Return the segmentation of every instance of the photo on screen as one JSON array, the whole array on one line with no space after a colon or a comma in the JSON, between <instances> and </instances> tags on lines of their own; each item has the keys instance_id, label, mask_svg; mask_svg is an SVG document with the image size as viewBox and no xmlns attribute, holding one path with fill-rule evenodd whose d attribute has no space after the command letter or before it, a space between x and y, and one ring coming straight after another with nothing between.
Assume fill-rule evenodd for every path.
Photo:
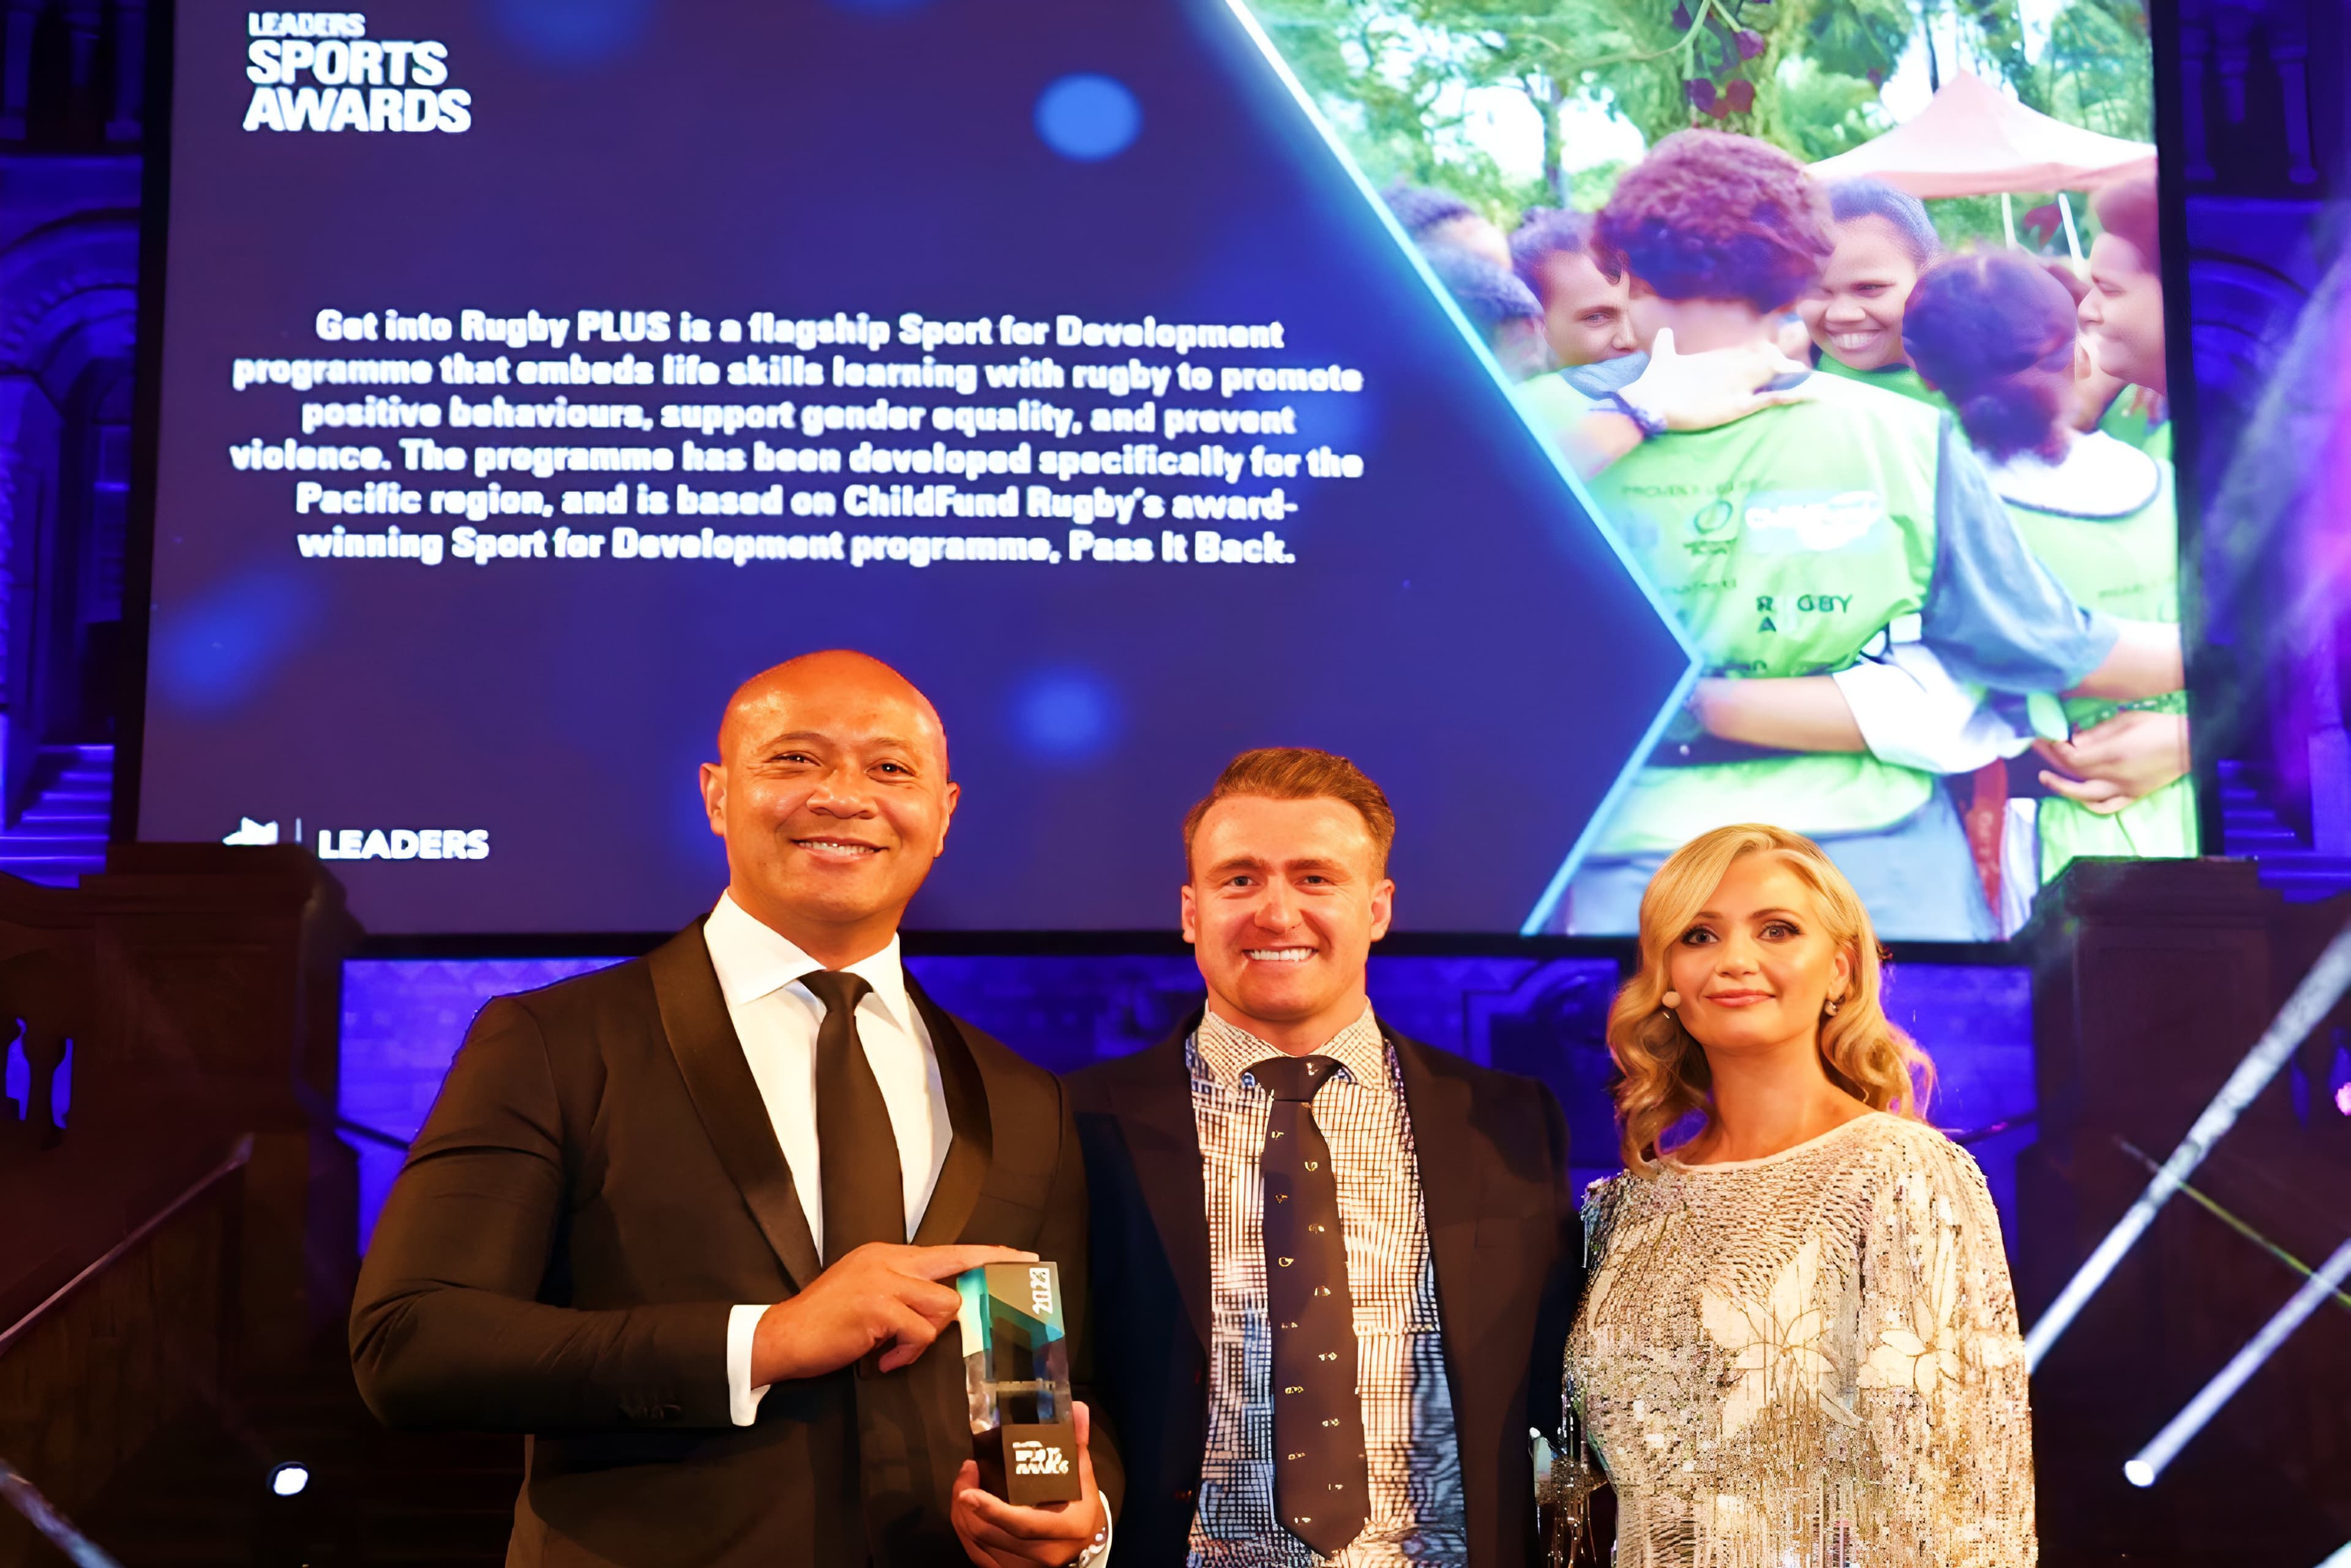
<instances>
[{"instance_id":1,"label":"photo on screen","mask_svg":"<svg viewBox=\"0 0 2351 1568\"><path fill-rule=\"evenodd\" d=\"M323 859L373 935L671 932L711 909L727 873L695 781L730 691L789 655L847 645L896 664L937 704L962 803L909 925L983 933L1174 930L1185 810L1245 747L1316 745L1354 758L1395 801L1401 929L1511 936L1534 925L1693 670L1689 648L1270 55L1227 0L1035 0L1014 25L993 5L688 0L613 6L421 0L396 12L273 12L190 2L174 13L169 209L146 248L159 312L149 656L136 799L141 838L303 844ZM1610 650L1607 681L1547 677L1575 644Z\"/></svg>"},{"instance_id":2,"label":"photo on screen","mask_svg":"<svg viewBox=\"0 0 2351 1568\"><path fill-rule=\"evenodd\" d=\"M2197 853L2179 632L2179 559L2167 406L2148 18L2138 0L1998 0L1945 10L1887 0L1585 0L1512 8L1426 0L1249 0L1259 25L1536 415L1568 449L1608 521L1699 651L1705 670L1653 752L1604 815L1545 929L1580 935L1629 935L1649 875L1680 842L1727 821L1771 821L1818 838L1853 879L1888 936L1957 943L2002 938L2025 923L2039 890L2075 858ZM1765 352L1787 356L1771 404L1711 425L1623 436L1677 360L1708 351Z\"/></svg>"}]
</instances>

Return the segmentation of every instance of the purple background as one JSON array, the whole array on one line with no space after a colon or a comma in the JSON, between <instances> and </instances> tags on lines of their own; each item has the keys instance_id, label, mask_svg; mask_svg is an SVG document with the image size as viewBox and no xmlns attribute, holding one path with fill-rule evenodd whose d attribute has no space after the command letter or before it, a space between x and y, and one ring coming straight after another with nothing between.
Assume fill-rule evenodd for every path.
<instances>
[{"instance_id":1,"label":"purple background","mask_svg":"<svg viewBox=\"0 0 2351 1568\"><path fill-rule=\"evenodd\" d=\"M1603 1028L1618 967L1609 958L1374 957L1371 998L1390 1024L1426 1042L1548 1082L1568 1111L1576 1186L1619 1168L1605 1087L1608 1071ZM1152 1044L1199 1001L1198 974L1188 955L1085 956L910 956L907 965L939 1003L1060 1072ZM471 1017L492 996L536 988L609 964L607 959L383 959L345 965L341 1111L350 1120L406 1140L420 1127ZM1952 1130L1973 1129L2029 1112L2034 1103L2028 971L2021 967L1898 964L1890 972L1888 1012L1935 1056L1941 1076L1932 1119ZM2012 1236L2013 1159L2032 1136L2029 1124L1975 1145ZM360 1140L363 1240L400 1163L396 1151Z\"/></svg>"}]
</instances>

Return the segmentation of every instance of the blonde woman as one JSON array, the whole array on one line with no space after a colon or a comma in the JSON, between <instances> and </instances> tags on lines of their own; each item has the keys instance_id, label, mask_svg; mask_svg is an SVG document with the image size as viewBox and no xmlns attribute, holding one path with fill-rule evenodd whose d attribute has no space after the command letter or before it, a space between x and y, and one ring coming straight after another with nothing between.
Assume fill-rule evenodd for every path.
<instances>
[{"instance_id":1,"label":"blonde woman","mask_svg":"<svg viewBox=\"0 0 2351 1568\"><path fill-rule=\"evenodd\" d=\"M1881 1010L1881 955L1866 912L1837 867L1807 838L1752 823L1707 832L1668 858L1641 902L1637 970L1617 997L1608 1025L1627 1172L1592 1186L1584 1211L1592 1279L1566 1353L1572 1416L1601 1460L1616 1496L1618 1568L1836 1568L1854 1563L2005 1568L2035 1561L2032 1471L2022 1347L1994 1207L1972 1159L1922 1119L1932 1065ZM1572 1441L1559 1476L1573 1535L1583 1447Z\"/></svg>"}]
</instances>

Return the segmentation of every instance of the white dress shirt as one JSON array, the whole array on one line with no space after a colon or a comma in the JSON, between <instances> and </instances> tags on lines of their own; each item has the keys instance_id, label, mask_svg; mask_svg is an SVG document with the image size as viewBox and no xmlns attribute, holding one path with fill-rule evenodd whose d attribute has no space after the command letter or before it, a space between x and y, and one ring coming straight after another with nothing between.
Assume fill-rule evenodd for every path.
<instances>
[{"instance_id":1,"label":"white dress shirt","mask_svg":"<svg viewBox=\"0 0 2351 1568\"><path fill-rule=\"evenodd\" d=\"M1207 1440L1187 1556L1188 1568L1401 1568L1463 1563L1468 1551L1466 1507L1454 1413L1447 1376L1434 1257L1427 1234L1416 1147L1396 1061L1370 1008L1321 1050L1341 1065L1311 1102L1315 1122L1331 1151L1353 1312L1369 1493L1364 1530L1333 1558L1324 1558L1277 1522L1270 1333L1263 1244L1263 1152L1274 1098L1248 1071L1277 1050L1210 1011L1186 1046L1208 1220L1213 1302Z\"/></svg>"},{"instance_id":2,"label":"white dress shirt","mask_svg":"<svg viewBox=\"0 0 2351 1568\"><path fill-rule=\"evenodd\" d=\"M815 1043L826 1009L799 979L826 967L722 895L703 931L728 1013L781 1148L820 1257L824 1246L820 1153L816 1126ZM910 1241L930 1201L953 1134L941 1075L926 1027L908 995L897 937L884 949L846 968L872 987L856 1011L857 1030L889 1115L903 1178L906 1234ZM737 1426L750 1426L766 1388L750 1385L753 1338L766 1303L737 1304L729 1317L727 1371L731 1416Z\"/></svg>"},{"instance_id":3,"label":"white dress shirt","mask_svg":"<svg viewBox=\"0 0 2351 1568\"><path fill-rule=\"evenodd\" d=\"M823 1255L821 1168L815 1105L815 1041L826 1009L799 978L826 967L722 894L703 931L727 1010L782 1149L820 1257ZM952 1141L952 1128L937 1059L926 1027L907 991L899 940L894 935L885 949L846 967L872 988L857 1008L858 1035L883 1098L898 1152L904 1190L906 1238L911 1242L927 1208ZM738 1427L751 1426L768 1385L751 1385L751 1362L757 1326L769 1303L743 1303L730 1312L726 1348L730 1418ZM1078 1568L1107 1568L1113 1528L1105 1499L1105 1530L1078 1563Z\"/></svg>"}]
</instances>

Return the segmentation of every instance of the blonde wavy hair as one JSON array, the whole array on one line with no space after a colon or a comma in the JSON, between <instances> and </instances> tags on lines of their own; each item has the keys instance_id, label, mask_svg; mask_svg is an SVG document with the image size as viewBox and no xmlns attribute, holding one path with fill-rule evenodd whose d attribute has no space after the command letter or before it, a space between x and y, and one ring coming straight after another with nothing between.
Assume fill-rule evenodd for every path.
<instances>
[{"instance_id":1,"label":"blonde wavy hair","mask_svg":"<svg viewBox=\"0 0 2351 1568\"><path fill-rule=\"evenodd\" d=\"M1629 1168L1653 1175L1661 1137L1693 1112L1714 1121L1710 1072L1701 1046L1661 1003L1669 988L1667 956L1737 860L1750 854L1772 854L1811 888L1823 928L1851 959L1851 977L1837 1011L1821 1019L1817 1048L1830 1082L1876 1109L1923 1120L1934 1081L1933 1063L1910 1037L1891 1023L1881 1006L1884 956L1864 904L1844 875L1813 841L1778 827L1750 823L1722 827L1689 841L1659 868L1642 898L1635 969L1618 992L1608 1018L1607 1042L1621 1076L1613 1092L1622 1132L1622 1153Z\"/></svg>"}]
</instances>

